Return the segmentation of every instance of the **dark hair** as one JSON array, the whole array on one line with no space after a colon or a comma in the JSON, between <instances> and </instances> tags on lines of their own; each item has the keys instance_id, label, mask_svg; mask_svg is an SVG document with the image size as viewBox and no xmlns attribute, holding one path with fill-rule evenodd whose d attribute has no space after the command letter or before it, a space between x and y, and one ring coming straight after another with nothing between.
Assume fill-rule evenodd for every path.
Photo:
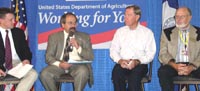
<instances>
[{"instance_id":1,"label":"dark hair","mask_svg":"<svg viewBox=\"0 0 200 91\"><path fill-rule=\"evenodd\" d=\"M63 23L64 24L67 22L65 21L67 16L74 16L76 20L77 23L77 19L76 15L71 12L69 12L61 16L60 22L61 28Z\"/></svg>"},{"instance_id":2,"label":"dark hair","mask_svg":"<svg viewBox=\"0 0 200 91\"><path fill-rule=\"evenodd\" d=\"M135 14L140 16L141 18L141 10L139 6L135 5L131 5L131 6L126 7L126 9L131 9L129 8L133 9L133 10Z\"/></svg>"},{"instance_id":3,"label":"dark hair","mask_svg":"<svg viewBox=\"0 0 200 91\"><path fill-rule=\"evenodd\" d=\"M6 14L10 13L13 14L14 14L12 10L9 8L4 7L0 8L0 18L4 18Z\"/></svg>"}]
</instances>

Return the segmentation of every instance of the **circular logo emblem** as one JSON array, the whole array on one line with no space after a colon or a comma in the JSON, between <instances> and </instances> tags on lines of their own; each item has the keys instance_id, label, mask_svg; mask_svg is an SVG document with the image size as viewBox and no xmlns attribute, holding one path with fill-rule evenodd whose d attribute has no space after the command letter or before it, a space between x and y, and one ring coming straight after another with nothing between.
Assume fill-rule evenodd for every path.
<instances>
[{"instance_id":1,"label":"circular logo emblem","mask_svg":"<svg viewBox=\"0 0 200 91\"><path fill-rule=\"evenodd\" d=\"M163 29L169 28L175 26L175 21L173 17L168 18L165 22L164 20L164 24Z\"/></svg>"}]
</instances>

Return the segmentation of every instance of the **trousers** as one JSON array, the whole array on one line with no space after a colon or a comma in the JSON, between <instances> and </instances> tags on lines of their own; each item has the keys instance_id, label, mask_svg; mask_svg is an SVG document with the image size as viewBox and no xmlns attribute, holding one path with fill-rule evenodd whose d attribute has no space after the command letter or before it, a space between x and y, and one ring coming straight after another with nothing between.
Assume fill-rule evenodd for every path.
<instances>
[{"instance_id":1,"label":"trousers","mask_svg":"<svg viewBox=\"0 0 200 91\"><path fill-rule=\"evenodd\" d=\"M114 86L114 91L141 91L141 81L143 77L147 74L148 70L148 68L146 64L137 65L136 67L131 70L126 69L122 68L119 64L116 64L113 69L112 74L112 78ZM126 85L126 81L127 79L128 87L129 88L125 88L127 87Z\"/></svg>"},{"instance_id":2,"label":"trousers","mask_svg":"<svg viewBox=\"0 0 200 91\"><path fill-rule=\"evenodd\" d=\"M42 70L42 71L40 75L40 79L46 91L58 91L57 87L56 86L55 78L59 77L60 75L65 73L65 70L54 65L50 65L48 66ZM77 64L73 65L73 66L69 68L69 74L71 74L74 79L74 85L75 91L83 91L85 86L86 86L87 83L89 78L89 72L88 67L84 64Z\"/></svg>"},{"instance_id":3,"label":"trousers","mask_svg":"<svg viewBox=\"0 0 200 91\"><path fill-rule=\"evenodd\" d=\"M174 91L173 77L178 76L178 73L175 69L168 65L162 65L158 70L158 75L160 84L162 91ZM190 75L192 75L194 77L200 78L200 68L196 69L198 70L192 71Z\"/></svg>"}]
</instances>

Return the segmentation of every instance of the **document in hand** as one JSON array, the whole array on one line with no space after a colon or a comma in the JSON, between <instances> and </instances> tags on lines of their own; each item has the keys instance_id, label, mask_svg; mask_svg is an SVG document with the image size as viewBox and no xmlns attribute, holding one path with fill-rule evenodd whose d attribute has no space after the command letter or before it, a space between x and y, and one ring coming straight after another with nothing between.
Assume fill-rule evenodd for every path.
<instances>
[{"instance_id":1,"label":"document in hand","mask_svg":"<svg viewBox=\"0 0 200 91\"><path fill-rule=\"evenodd\" d=\"M79 61L71 59L70 60L69 58L68 63L73 64L79 64L88 63L92 63L92 61L84 60Z\"/></svg>"},{"instance_id":2,"label":"document in hand","mask_svg":"<svg viewBox=\"0 0 200 91\"><path fill-rule=\"evenodd\" d=\"M15 67L9 70L8 73L9 74L20 79L21 78L25 76L31 69L33 66L34 65L26 64L24 65L21 63L19 64Z\"/></svg>"}]
</instances>

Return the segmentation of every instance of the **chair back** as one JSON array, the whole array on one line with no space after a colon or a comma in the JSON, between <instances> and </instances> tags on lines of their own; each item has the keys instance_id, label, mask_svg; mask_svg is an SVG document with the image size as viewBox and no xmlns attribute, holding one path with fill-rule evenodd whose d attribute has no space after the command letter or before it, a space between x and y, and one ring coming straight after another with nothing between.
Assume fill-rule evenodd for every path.
<instances>
[{"instance_id":1,"label":"chair back","mask_svg":"<svg viewBox=\"0 0 200 91\"><path fill-rule=\"evenodd\" d=\"M151 82L152 76L152 69L153 61L151 61L148 65L148 72L146 76L142 78L141 82L141 86L142 90L143 91L145 90L144 85L144 83L148 83Z\"/></svg>"},{"instance_id":2,"label":"chair back","mask_svg":"<svg viewBox=\"0 0 200 91\"><path fill-rule=\"evenodd\" d=\"M153 64L153 61L151 61L148 65L148 71L147 75L143 78L141 82L144 83L150 82L152 78L152 70L153 66L152 68Z\"/></svg>"}]
</instances>

